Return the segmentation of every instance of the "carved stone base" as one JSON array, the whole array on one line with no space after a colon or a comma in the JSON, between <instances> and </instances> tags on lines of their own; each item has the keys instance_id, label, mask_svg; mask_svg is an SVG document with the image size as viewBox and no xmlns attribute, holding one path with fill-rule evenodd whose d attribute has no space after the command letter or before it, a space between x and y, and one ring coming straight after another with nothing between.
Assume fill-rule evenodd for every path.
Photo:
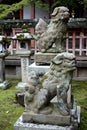
<instances>
[{"instance_id":1,"label":"carved stone base","mask_svg":"<svg viewBox=\"0 0 87 130\"><path fill-rule=\"evenodd\" d=\"M78 127L76 126L71 126L73 125L67 126L63 126L53 125L45 124L47 125L43 124L29 123L23 123L22 119L22 115L16 122L14 125L14 130L78 130Z\"/></svg>"},{"instance_id":2,"label":"carved stone base","mask_svg":"<svg viewBox=\"0 0 87 130\"><path fill-rule=\"evenodd\" d=\"M52 59L58 54L56 53L45 53L37 52L39 53L35 53L35 61L36 65L39 65L44 64L42 65L49 64L50 66L51 60Z\"/></svg>"},{"instance_id":3,"label":"carved stone base","mask_svg":"<svg viewBox=\"0 0 87 130\"><path fill-rule=\"evenodd\" d=\"M23 122L29 122L33 123L33 122L38 123L42 124L40 123L45 124L58 125L70 125L70 116L65 116L54 114L56 115L50 114L46 115L42 114L38 114L31 112L24 112L22 116Z\"/></svg>"},{"instance_id":4,"label":"carved stone base","mask_svg":"<svg viewBox=\"0 0 87 130\"><path fill-rule=\"evenodd\" d=\"M73 103L73 107L74 108L70 109L70 114L65 116L66 115L62 115L58 109L55 103L54 104L55 106L52 112L53 113L45 114L39 113L35 113L32 111L27 111L23 112L22 117L22 121L25 123L29 123L44 124L56 125L63 126L68 126L72 125L74 126L78 126L78 123L80 123L80 107L76 105L75 100ZM48 108L49 110L49 107Z\"/></svg>"},{"instance_id":5,"label":"carved stone base","mask_svg":"<svg viewBox=\"0 0 87 130\"><path fill-rule=\"evenodd\" d=\"M48 114L49 115L43 114L36 114L32 112L28 111L30 112L24 112L20 118L18 119L14 125L14 130L78 130L78 125L80 122L80 107L78 106L75 107L77 108L75 112L75 108L72 109L71 115L67 116L64 116L57 112L57 114L54 114L55 112L54 110L53 114Z\"/></svg>"}]
</instances>

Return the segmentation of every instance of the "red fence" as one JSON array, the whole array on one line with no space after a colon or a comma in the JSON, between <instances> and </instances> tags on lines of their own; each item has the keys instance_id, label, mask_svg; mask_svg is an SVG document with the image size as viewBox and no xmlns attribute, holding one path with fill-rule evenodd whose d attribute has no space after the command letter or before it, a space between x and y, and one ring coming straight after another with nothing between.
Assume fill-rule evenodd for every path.
<instances>
[{"instance_id":1,"label":"red fence","mask_svg":"<svg viewBox=\"0 0 87 130\"><path fill-rule=\"evenodd\" d=\"M66 40L66 51L69 52L70 52L76 55L77 56L87 56L87 30L82 30L76 29L78 30L70 30L72 31L69 30L66 35L68 38Z\"/></svg>"}]
</instances>

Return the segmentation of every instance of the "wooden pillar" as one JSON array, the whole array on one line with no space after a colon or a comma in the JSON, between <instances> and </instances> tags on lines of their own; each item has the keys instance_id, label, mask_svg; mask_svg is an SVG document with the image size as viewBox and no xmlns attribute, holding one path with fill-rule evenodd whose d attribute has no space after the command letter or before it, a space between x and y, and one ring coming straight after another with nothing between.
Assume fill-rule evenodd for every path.
<instances>
[{"instance_id":1,"label":"wooden pillar","mask_svg":"<svg viewBox=\"0 0 87 130\"><path fill-rule=\"evenodd\" d=\"M31 6L31 19L34 19L35 17L35 4L34 2Z\"/></svg>"},{"instance_id":2,"label":"wooden pillar","mask_svg":"<svg viewBox=\"0 0 87 130\"><path fill-rule=\"evenodd\" d=\"M51 17L50 14L52 13L51 10L52 12L51 8L52 4L52 0L48 0L49 8L49 18Z\"/></svg>"},{"instance_id":3,"label":"wooden pillar","mask_svg":"<svg viewBox=\"0 0 87 130\"><path fill-rule=\"evenodd\" d=\"M34 2L31 6L31 19L35 19L35 4ZM32 49L35 48L35 40L31 40L31 47ZM34 34L35 32L35 28L31 28L31 33Z\"/></svg>"},{"instance_id":4,"label":"wooden pillar","mask_svg":"<svg viewBox=\"0 0 87 130\"><path fill-rule=\"evenodd\" d=\"M73 39L72 43L72 47L73 51L72 49L74 56L75 54L75 44L76 34L74 30L73 32L72 41Z\"/></svg>"},{"instance_id":5,"label":"wooden pillar","mask_svg":"<svg viewBox=\"0 0 87 130\"><path fill-rule=\"evenodd\" d=\"M23 18L23 6L20 10L20 20L24 19Z\"/></svg>"}]
</instances>

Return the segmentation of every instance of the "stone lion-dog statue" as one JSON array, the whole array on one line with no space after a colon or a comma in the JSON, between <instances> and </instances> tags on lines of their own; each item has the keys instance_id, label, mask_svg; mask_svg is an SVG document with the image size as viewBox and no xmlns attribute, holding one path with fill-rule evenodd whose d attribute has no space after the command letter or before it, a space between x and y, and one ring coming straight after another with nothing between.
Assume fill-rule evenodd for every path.
<instances>
[{"instance_id":1,"label":"stone lion-dog statue","mask_svg":"<svg viewBox=\"0 0 87 130\"><path fill-rule=\"evenodd\" d=\"M64 51L63 47L66 36L67 27L67 23L69 19L69 12L68 8L62 6L60 7L56 7L51 15L50 23L48 25L44 20L40 19L35 28L36 38L36 44L38 48L41 52L62 52Z\"/></svg>"}]
</instances>

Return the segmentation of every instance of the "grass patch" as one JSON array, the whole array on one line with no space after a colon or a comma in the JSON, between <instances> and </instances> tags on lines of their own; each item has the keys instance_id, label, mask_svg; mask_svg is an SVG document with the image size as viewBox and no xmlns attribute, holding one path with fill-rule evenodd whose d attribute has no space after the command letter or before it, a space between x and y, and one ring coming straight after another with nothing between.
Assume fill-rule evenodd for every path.
<instances>
[{"instance_id":1,"label":"grass patch","mask_svg":"<svg viewBox=\"0 0 87 130\"><path fill-rule=\"evenodd\" d=\"M81 123L79 125L79 130L87 130L87 81L73 81L73 84L78 84L76 86L74 85L72 88L72 92L77 101L77 103L81 108Z\"/></svg>"},{"instance_id":2,"label":"grass patch","mask_svg":"<svg viewBox=\"0 0 87 130\"><path fill-rule=\"evenodd\" d=\"M15 81L11 80L10 79L11 85L11 87L9 89L5 90L0 89L0 130L13 130L13 128L14 124L19 117L20 117L24 110L24 108L18 104L16 104L14 103L15 97L15 93L19 90L15 89L15 87L19 80L13 80Z\"/></svg>"},{"instance_id":3,"label":"grass patch","mask_svg":"<svg viewBox=\"0 0 87 130\"><path fill-rule=\"evenodd\" d=\"M15 97L15 93L19 91L19 90L15 88L15 87L19 81L20 80L11 80L10 78L11 86L9 89L5 90L0 89L0 130L13 130L14 126L14 124L21 115L23 113L24 109L25 108L19 105L20 104L16 104L14 103ZM74 85L72 87L72 91L74 96L77 100L78 105L81 107L81 122L79 126L79 130L87 130L87 81L73 81L72 85L73 83Z\"/></svg>"}]
</instances>

